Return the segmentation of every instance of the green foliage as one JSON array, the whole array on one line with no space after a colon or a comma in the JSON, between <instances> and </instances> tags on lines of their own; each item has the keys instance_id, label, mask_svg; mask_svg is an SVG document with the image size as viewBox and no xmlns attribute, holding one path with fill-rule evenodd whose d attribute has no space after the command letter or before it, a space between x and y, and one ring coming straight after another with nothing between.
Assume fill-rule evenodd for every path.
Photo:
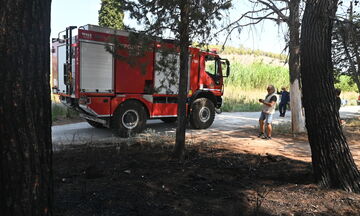
<instances>
[{"instance_id":1,"label":"green foliage","mask_svg":"<svg viewBox=\"0 0 360 216\"><path fill-rule=\"evenodd\" d=\"M123 21L124 17L124 13L121 9L121 1L117 0L101 0L101 7L99 11L99 15L98 20L100 26L113 28L118 29L123 29L124 27Z\"/></svg>"},{"instance_id":2,"label":"green foliage","mask_svg":"<svg viewBox=\"0 0 360 216\"><path fill-rule=\"evenodd\" d=\"M241 95L243 96L237 98L229 97L225 97L224 100L223 107L222 105L222 110L226 112L245 112L260 111L262 107L262 106L258 101L257 99L251 99L244 95Z\"/></svg>"},{"instance_id":3,"label":"green foliage","mask_svg":"<svg viewBox=\"0 0 360 216\"><path fill-rule=\"evenodd\" d=\"M354 91L358 91L357 87L354 83L351 77L352 76L342 75L337 78L337 81L335 85L336 88L340 88L343 91L351 92Z\"/></svg>"},{"instance_id":4,"label":"green foliage","mask_svg":"<svg viewBox=\"0 0 360 216\"><path fill-rule=\"evenodd\" d=\"M225 86L224 103L222 109L229 112L240 111L260 111L262 106L258 101L258 99L263 98L266 94L266 89L267 85L272 84L278 89L283 86L290 86L288 68L284 67L271 65L260 62L256 62L250 65L243 65L237 62L231 64L231 76L225 79Z\"/></svg>"},{"instance_id":5,"label":"green foliage","mask_svg":"<svg viewBox=\"0 0 360 216\"><path fill-rule=\"evenodd\" d=\"M284 67L270 65L259 62L254 63L250 65L243 65L236 62L231 64L231 76L225 79L224 104L223 102L222 110L226 112L243 112L260 111L262 106L258 101L259 98L263 98L266 94L266 86L269 84L273 84L278 89L282 86L290 86L288 69ZM347 100L349 105L356 105L356 100L359 95L353 91L357 91L357 87L352 81L350 76L343 75L338 77L335 87L342 89L341 98Z\"/></svg>"},{"instance_id":6,"label":"green foliage","mask_svg":"<svg viewBox=\"0 0 360 216\"><path fill-rule=\"evenodd\" d=\"M289 86L289 75L288 68L284 67L265 64L261 62L256 62L250 65L243 65L236 63L231 64L231 73L230 77L226 78L224 83L227 85L232 85L242 89L265 89L267 85L271 84L278 88L282 86Z\"/></svg>"},{"instance_id":7,"label":"green foliage","mask_svg":"<svg viewBox=\"0 0 360 216\"><path fill-rule=\"evenodd\" d=\"M359 50L360 42L359 40L360 36L360 18L359 14L355 11L353 7L353 3L358 4L357 2L350 1L350 7L344 6L339 7L345 7L343 11L347 11L342 14L338 14L333 30L332 47L333 60L335 69L334 72L335 76L342 75L347 75L351 77L352 81L359 82L360 76L360 69L358 64L360 60ZM346 88L350 86L343 86L342 87ZM345 81L349 84L351 82ZM360 91L358 88L357 91Z\"/></svg>"},{"instance_id":8,"label":"green foliage","mask_svg":"<svg viewBox=\"0 0 360 216\"><path fill-rule=\"evenodd\" d=\"M52 113L52 120L53 122L60 119L70 119L75 118L78 116L78 112L76 112L76 111L64 106L64 105L57 103L53 103L51 107Z\"/></svg>"},{"instance_id":9,"label":"green foliage","mask_svg":"<svg viewBox=\"0 0 360 216\"><path fill-rule=\"evenodd\" d=\"M181 39L180 32L184 30L188 31L188 35L191 40L209 41L213 35L211 34L211 30L216 28L217 22L225 18L223 12L231 7L231 0L205 0L199 1L181 0L183 1L175 0L151 0L147 1L141 0L121 0L122 10L129 12L130 18L136 20L142 29L136 29L141 33L156 37L161 37L166 34L168 39L170 34L175 39ZM187 20L182 20L181 15L182 11L183 13L188 13ZM128 25L127 29L131 29Z\"/></svg>"}]
</instances>

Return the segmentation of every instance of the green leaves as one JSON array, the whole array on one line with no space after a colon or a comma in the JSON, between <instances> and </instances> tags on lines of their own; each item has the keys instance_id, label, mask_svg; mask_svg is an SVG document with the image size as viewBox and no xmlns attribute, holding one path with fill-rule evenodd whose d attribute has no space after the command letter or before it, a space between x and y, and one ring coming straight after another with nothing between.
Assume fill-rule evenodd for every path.
<instances>
[{"instance_id":1,"label":"green leaves","mask_svg":"<svg viewBox=\"0 0 360 216\"><path fill-rule=\"evenodd\" d=\"M100 26L104 27L108 27L118 29L123 29L124 27L123 21L124 17L124 15L123 11L121 7L121 4L119 0L101 0L101 7L99 11L99 16L98 21Z\"/></svg>"},{"instance_id":2,"label":"green leaves","mask_svg":"<svg viewBox=\"0 0 360 216\"><path fill-rule=\"evenodd\" d=\"M129 12L129 16L137 21L143 29L142 28L143 33L154 36L159 37L165 36L167 38L171 37L175 39L179 39L180 25L180 4L184 1L174 0L124 0L122 2L122 10ZM212 38L211 30L216 27L216 21L220 21L224 17L222 12L223 12L231 7L231 0L193 0L191 1L187 0L190 8L189 23L188 27L191 40L197 40L201 43Z\"/></svg>"}]
</instances>

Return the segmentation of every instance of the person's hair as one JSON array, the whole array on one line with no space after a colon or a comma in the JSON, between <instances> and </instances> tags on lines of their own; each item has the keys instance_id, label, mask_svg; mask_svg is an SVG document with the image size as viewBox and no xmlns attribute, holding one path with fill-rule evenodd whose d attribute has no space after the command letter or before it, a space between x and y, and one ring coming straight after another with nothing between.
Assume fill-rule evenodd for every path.
<instances>
[{"instance_id":1,"label":"person's hair","mask_svg":"<svg viewBox=\"0 0 360 216\"><path fill-rule=\"evenodd\" d=\"M271 88L272 91L276 91L275 87L273 86L275 85L268 85L268 88Z\"/></svg>"},{"instance_id":2,"label":"person's hair","mask_svg":"<svg viewBox=\"0 0 360 216\"><path fill-rule=\"evenodd\" d=\"M336 96L339 96L341 93L341 89L337 88L335 90Z\"/></svg>"}]
</instances>

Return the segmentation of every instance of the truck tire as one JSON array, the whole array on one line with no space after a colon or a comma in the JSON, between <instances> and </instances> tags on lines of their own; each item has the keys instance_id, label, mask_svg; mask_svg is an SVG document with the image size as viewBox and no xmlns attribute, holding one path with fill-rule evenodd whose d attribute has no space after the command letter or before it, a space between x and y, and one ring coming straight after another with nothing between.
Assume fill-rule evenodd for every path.
<instances>
[{"instance_id":1,"label":"truck tire","mask_svg":"<svg viewBox=\"0 0 360 216\"><path fill-rule=\"evenodd\" d=\"M142 132L145 127L146 123L146 112L144 107L140 102L132 100L125 102L121 104L120 105L115 112L112 121L112 129L114 130L115 134L119 135L121 137L129 137L141 132Z\"/></svg>"},{"instance_id":2,"label":"truck tire","mask_svg":"<svg viewBox=\"0 0 360 216\"><path fill-rule=\"evenodd\" d=\"M176 122L177 118L178 117L168 117L164 118L161 118L159 119L165 123L172 123Z\"/></svg>"},{"instance_id":3,"label":"truck tire","mask_svg":"<svg viewBox=\"0 0 360 216\"><path fill-rule=\"evenodd\" d=\"M214 103L210 100L206 98L197 98L192 104L192 110L190 116L190 122L193 128L198 129L205 129L211 126L214 120L215 116L215 108Z\"/></svg>"},{"instance_id":4,"label":"truck tire","mask_svg":"<svg viewBox=\"0 0 360 216\"><path fill-rule=\"evenodd\" d=\"M106 127L102 124L98 122L93 121L88 119L85 120L89 123L87 124L90 124L92 127L97 128L104 128Z\"/></svg>"}]
</instances>

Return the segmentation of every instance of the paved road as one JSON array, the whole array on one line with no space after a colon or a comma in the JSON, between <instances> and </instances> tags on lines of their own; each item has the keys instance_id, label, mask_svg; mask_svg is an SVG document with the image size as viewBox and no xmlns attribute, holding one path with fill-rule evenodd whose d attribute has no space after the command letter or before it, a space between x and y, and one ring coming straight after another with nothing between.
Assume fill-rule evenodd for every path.
<instances>
[{"instance_id":1,"label":"paved road","mask_svg":"<svg viewBox=\"0 0 360 216\"><path fill-rule=\"evenodd\" d=\"M57 144L76 144L94 142L113 142L121 139L114 136L109 129L98 129L91 127L87 122L82 122L80 123L70 124L52 127L52 137L54 146L60 146ZM226 112L216 116L214 123L208 130L187 130L187 133L198 134L207 134L216 131L225 131L234 130L247 127L256 127L258 123L259 112L234 112L230 113ZM147 124L147 133L168 134L174 134L175 130L176 124L165 124L158 120L149 120ZM342 118L347 118L355 116L360 116L360 106L351 106L347 107L341 107L340 114ZM274 124L280 124L290 122L290 112L287 112L285 118L278 117L277 112L273 121Z\"/></svg>"}]
</instances>

